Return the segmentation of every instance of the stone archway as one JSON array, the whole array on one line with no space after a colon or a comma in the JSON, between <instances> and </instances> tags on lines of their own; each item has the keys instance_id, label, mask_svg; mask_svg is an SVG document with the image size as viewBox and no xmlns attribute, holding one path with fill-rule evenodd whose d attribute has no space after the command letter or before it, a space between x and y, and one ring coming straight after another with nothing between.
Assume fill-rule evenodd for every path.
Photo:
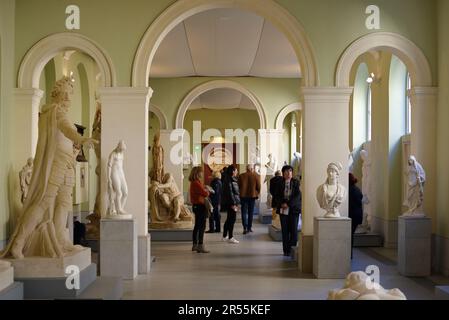
<instances>
[{"instance_id":1,"label":"stone archway","mask_svg":"<svg viewBox=\"0 0 449 320\"><path fill-rule=\"evenodd\" d=\"M411 76L413 86L432 86L432 78L430 66L425 56L419 48L412 42L406 38L398 34L386 32L378 32L366 35L356 40L345 50L340 59L337 66L335 82L337 87L350 87L350 72L355 62L360 55L372 50L385 50L391 52L400 58L406 64Z\"/></svg>"},{"instance_id":2,"label":"stone archway","mask_svg":"<svg viewBox=\"0 0 449 320\"><path fill-rule=\"evenodd\" d=\"M288 114L294 111L298 111L302 110L302 105L300 102L296 102L288 105L281 110L278 115L276 119L276 121L275 128L279 130L283 129L283 123Z\"/></svg>"},{"instance_id":3,"label":"stone archway","mask_svg":"<svg viewBox=\"0 0 449 320\"><path fill-rule=\"evenodd\" d=\"M27 53L23 59L19 71L17 84L18 88L39 88L39 77L46 64L58 53L65 50L78 50L90 56L98 65L102 77L103 87L111 87L116 85L116 73L111 59L104 49L86 36L76 33L58 33L46 37L35 44Z\"/></svg>"},{"instance_id":4,"label":"stone archway","mask_svg":"<svg viewBox=\"0 0 449 320\"><path fill-rule=\"evenodd\" d=\"M259 15L267 19L285 35L291 44L297 56L303 75L303 86L318 86L318 73L315 58L312 47L303 27L285 8L271 0L199 0L195 1L187 0L180 0L173 4L160 15L151 25L147 30L144 35L136 53L133 65L132 76L132 85L135 87L148 87L149 83L149 76L151 64L155 54L164 37L179 23L191 16L204 11L221 8L235 8L249 11Z\"/></svg>"},{"instance_id":5,"label":"stone archway","mask_svg":"<svg viewBox=\"0 0 449 320\"><path fill-rule=\"evenodd\" d=\"M267 124L266 123L266 118L264 110L261 103L254 94L242 85L236 82L227 80L214 80L202 84L196 87L188 93L181 103L176 116L175 129L182 129L185 116L188 109L191 104L197 97L206 92L214 89L225 88L233 89L240 92L249 98L254 105L259 116L260 129L265 129Z\"/></svg>"}]
</instances>

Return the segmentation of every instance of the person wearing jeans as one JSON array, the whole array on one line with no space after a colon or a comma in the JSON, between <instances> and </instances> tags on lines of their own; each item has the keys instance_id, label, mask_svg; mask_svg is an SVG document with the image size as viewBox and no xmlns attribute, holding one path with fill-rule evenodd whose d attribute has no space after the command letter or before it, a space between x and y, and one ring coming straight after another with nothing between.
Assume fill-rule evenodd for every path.
<instances>
[{"instance_id":1,"label":"person wearing jeans","mask_svg":"<svg viewBox=\"0 0 449 320\"><path fill-rule=\"evenodd\" d=\"M209 192L205 188L202 182L203 174L203 168L198 166L193 168L189 177L190 185L190 197L192 205L193 212L195 215L195 223L192 238L193 242L192 251L196 251L199 253L209 253L209 251L205 249L203 242L204 234L206 226L207 214L205 203L205 198L209 196Z\"/></svg>"},{"instance_id":2,"label":"person wearing jeans","mask_svg":"<svg viewBox=\"0 0 449 320\"><path fill-rule=\"evenodd\" d=\"M232 165L227 168L225 179L223 185L223 203L227 211L227 218L224 225L223 230L223 241L227 241L233 244L237 244L240 242L234 238L233 233L237 213L240 202L238 182L236 177L238 172L236 167Z\"/></svg>"},{"instance_id":3,"label":"person wearing jeans","mask_svg":"<svg viewBox=\"0 0 449 320\"><path fill-rule=\"evenodd\" d=\"M255 202L259 195L260 191L260 178L254 171L254 166L250 164L247 167L247 171L239 176L238 181L239 188L240 192L241 206L241 210L243 229L244 229L243 234L247 234L248 232L252 232L252 225L254 210Z\"/></svg>"}]
</instances>

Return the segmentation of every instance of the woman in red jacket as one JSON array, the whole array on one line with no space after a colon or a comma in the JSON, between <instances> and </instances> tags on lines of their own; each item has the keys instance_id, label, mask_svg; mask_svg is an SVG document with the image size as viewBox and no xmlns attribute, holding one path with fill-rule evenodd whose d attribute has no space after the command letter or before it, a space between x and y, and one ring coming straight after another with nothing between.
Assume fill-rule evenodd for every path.
<instances>
[{"instance_id":1,"label":"woman in red jacket","mask_svg":"<svg viewBox=\"0 0 449 320\"><path fill-rule=\"evenodd\" d=\"M205 198L209 196L209 192L205 188L202 182L203 174L203 170L201 166L193 167L189 177L190 185L190 198L193 208L193 212L195 215L195 223L193 231L193 242L192 251L196 251L199 253L210 253L205 248L203 242L204 234L206 226L207 213L205 205Z\"/></svg>"}]
</instances>

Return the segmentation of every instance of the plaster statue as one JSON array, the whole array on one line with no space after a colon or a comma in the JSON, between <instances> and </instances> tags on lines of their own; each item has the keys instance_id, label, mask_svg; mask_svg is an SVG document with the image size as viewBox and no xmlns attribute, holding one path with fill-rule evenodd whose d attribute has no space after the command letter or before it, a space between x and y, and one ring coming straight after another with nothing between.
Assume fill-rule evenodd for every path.
<instances>
[{"instance_id":1,"label":"plaster statue","mask_svg":"<svg viewBox=\"0 0 449 320\"><path fill-rule=\"evenodd\" d=\"M33 163L34 159L32 157L28 158L27 163L22 169L19 173L21 192L22 190L21 202L24 203L28 193L29 187L31 182L31 178L33 170Z\"/></svg>"},{"instance_id":2,"label":"plaster statue","mask_svg":"<svg viewBox=\"0 0 449 320\"><path fill-rule=\"evenodd\" d=\"M151 179L160 183L162 182L162 178L164 174L164 150L160 143L160 132L159 133L158 131L154 137L154 143L152 149L153 165L152 170Z\"/></svg>"},{"instance_id":3,"label":"plaster statue","mask_svg":"<svg viewBox=\"0 0 449 320\"><path fill-rule=\"evenodd\" d=\"M363 218L362 225L357 229L356 233L365 233L371 229L371 222L372 218L371 207L371 162L370 155L368 150L365 149L360 151L360 156L363 162L362 167L362 191L363 197L362 201L363 207Z\"/></svg>"},{"instance_id":4,"label":"plaster statue","mask_svg":"<svg viewBox=\"0 0 449 320\"><path fill-rule=\"evenodd\" d=\"M326 210L325 218L336 218L340 217L339 208L340 204L345 200L346 194L346 190L344 186L340 184L338 180L340 173L342 169L342 164L333 162L328 165L327 170L327 178L324 184L323 184L318 187L316 196L319 204L322 209Z\"/></svg>"},{"instance_id":5,"label":"plaster statue","mask_svg":"<svg viewBox=\"0 0 449 320\"><path fill-rule=\"evenodd\" d=\"M92 147L97 141L93 139L82 137L68 117L68 112L70 105L69 95L73 92L72 79L65 77L56 82L51 94L51 102L43 107L39 117L39 132L33 173L28 194L25 200L24 206L16 227L6 248L0 255L0 257L11 256L17 260L28 256L61 257L70 252L83 248L72 244L67 227L68 213L72 210L72 194L75 183L75 165L77 152L73 149L74 143Z\"/></svg>"},{"instance_id":6,"label":"plaster statue","mask_svg":"<svg viewBox=\"0 0 449 320\"><path fill-rule=\"evenodd\" d=\"M108 160L107 168L108 186L108 201L109 199L108 209L107 213L108 217L118 217L122 216L123 218L128 216L124 209L126 202L128 194L128 189L123 167L124 153L126 146L125 142L122 139L118 144L116 148L110 153Z\"/></svg>"},{"instance_id":7,"label":"plaster statue","mask_svg":"<svg viewBox=\"0 0 449 320\"><path fill-rule=\"evenodd\" d=\"M278 165L276 160L272 153L271 153L269 154L268 155L268 159L269 161L265 164L266 170L265 182L267 183L267 190L270 190L270 179L274 177L275 173L278 169ZM267 208L271 208L272 199L272 195L268 192L267 193Z\"/></svg>"},{"instance_id":8,"label":"plaster statue","mask_svg":"<svg viewBox=\"0 0 449 320\"><path fill-rule=\"evenodd\" d=\"M158 229L163 228L186 228L191 227L192 221L192 214L186 207L184 204L184 198L177 186L173 176L169 173L166 173L162 179L162 183L152 180L149 192L151 210L150 213L151 219L150 228Z\"/></svg>"},{"instance_id":9,"label":"plaster statue","mask_svg":"<svg viewBox=\"0 0 449 320\"><path fill-rule=\"evenodd\" d=\"M297 152L294 152L293 155L292 165L293 169L293 177L299 180L300 182L301 173L301 169L302 157L301 153Z\"/></svg>"},{"instance_id":10,"label":"plaster statue","mask_svg":"<svg viewBox=\"0 0 449 320\"><path fill-rule=\"evenodd\" d=\"M426 180L426 177L424 169L414 156L410 156L408 162L408 168L406 172L407 180L407 196L404 201L404 205L409 208L402 216L408 216L421 217L425 216L423 209L424 188L424 184Z\"/></svg>"},{"instance_id":11,"label":"plaster statue","mask_svg":"<svg viewBox=\"0 0 449 320\"><path fill-rule=\"evenodd\" d=\"M96 157L97 163L96 167L95 172L97 176L97 190L94 208L93 212L85 218L90 221L86 226L86 236L91 239L99 239L100 233L100 228L101 212L100 208L101 200L101 189L100 185L101 169L101 105L100 101L97 101L96 110L92 127L92 138L96 139L99 143L95 145L94 149Z\"/></svg>"},{"instance_id":12,"label":"plaster statue","mask_svg":"<svg viewBox=\"0 0 449 320\"><path fill-rule=\"evenodd\" d=\"M249 159L249 164L253 164L255 172L260 175L261 165L260 149L259 146L254 146L250 152Z\"/></svg>"},{"instance_id":13,"label":"plaster statue","mask_svg":"<svg viewBox=\"0 0 449 320\"><path fill-rule=\"evenodd\" d=\"M397 288L389 290L384 289L380 284L372 282L372 279L364 272L359 271L355 272L351 272L346 278L344 288L329 291L328 300L407 300L406 296Z\"/></svg>"}]
</instances>

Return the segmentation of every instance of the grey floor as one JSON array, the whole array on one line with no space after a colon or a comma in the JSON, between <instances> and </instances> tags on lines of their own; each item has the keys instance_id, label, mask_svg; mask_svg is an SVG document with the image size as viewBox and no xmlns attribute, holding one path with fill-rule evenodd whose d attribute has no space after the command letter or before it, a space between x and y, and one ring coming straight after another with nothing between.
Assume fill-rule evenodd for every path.
<instances>
[{"instance_id":1,"label":"grey floor","mask_svg":"<svg viewBox=\"0 0 449 320\"><path fill-rule=\"evenodd\" d=\"M239 220L236 224L235 237L241 242L235 245L223 242L220 234L206 234L205 242L211 253L203 254L191 252L191 242L152 242L152 256L156 257L149 275L139 276L134 280L124 282L124 299L185 300L213 300L217 299L252 300L315 300L326 299L329 290L342 287L344 280L319 280L308 274L302 274L298 271L296 262L282 255L281 243L272 241L269 237L266 225L256 224L253 229L255 232L248 235L242 235L242 227ZM367 249L355 249L352 270L364 270L369 265L377 265L380 270L380 284L386 288L400 288L409 299L434 299L434 283L429 279L403 277L398 274L395 261L394 250L379 248Z\"/></svg>"}]
</instances>

